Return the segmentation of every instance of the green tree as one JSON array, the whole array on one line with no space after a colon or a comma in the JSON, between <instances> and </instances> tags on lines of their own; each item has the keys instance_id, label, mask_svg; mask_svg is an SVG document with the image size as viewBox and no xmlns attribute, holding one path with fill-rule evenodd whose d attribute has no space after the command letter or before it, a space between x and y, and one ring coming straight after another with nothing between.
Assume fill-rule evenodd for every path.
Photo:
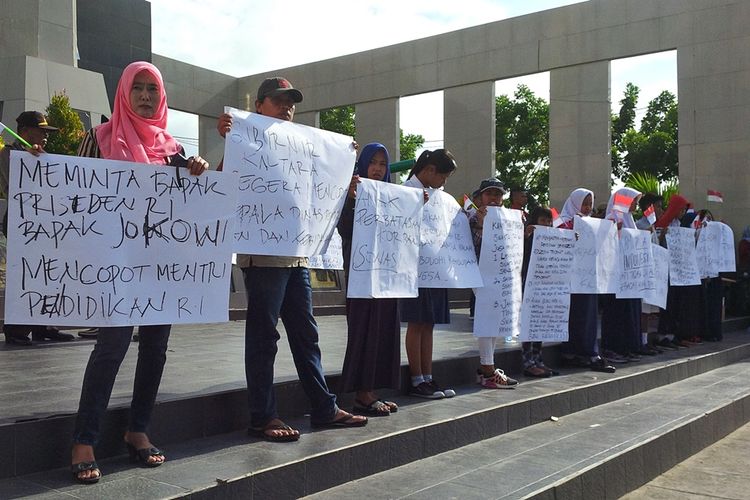
<instances>
[{"instance_id":1,"label":"green tree","mask_svg":"<svg viewBox=\"0 0 750 500\"><path fill-rule=\"evenodd\" d=\"M612 116L612 166L614 176L624 181L632 174L639 173L650 174L660 181L670 181L678 176L678 139L677 116L677 100L675 95L666 90L650 101L645 115L641 122L639 130L634 129L635 112L639 91L638 87L629 83L626 87L625 96L621 103L620 114Z\"/></svg>"},{"instance_id":2,"label":"green tree","mask_svg":"<svg viewBox=\"0 0 750 500\"><path fill-rule=\"evenodd\" d=\"M421 134L406 134L406 136L401 128L400 130L400 141L399 154L400 152L399 160L403 160L416 159L416 151L424 145L425 139Z\"/></svg>"},{"instance_id":3,"label":"green tree","mask_svg":"<svg viewBox=\"0 0 750 500\"><path fill-rule=\"evenodd\" d=\"M532 203L547 204L549 197L549 104L543 99L536 96L526 85L520 84L517 88L512 99L506 95L496 97L496 167L499 178L507 185L525 188L529 193Z\"/></svg>"},{"instance_id":4,"label":"green tree","mask_svg":"<svg viewBox=\"0 0 750 500\"><path fill-rule=\"evenodd\" d=\"M625 150L623 144L625 136L627 132L634 129L637 103L640 89L631 83L627 83L624 93L624 97L620 102L620 109L619 114L612 114L611 120L612 124L611 129L611 159L612 171L615 177L620 178L626 177L627 173L625 172L620 152Z\"/></svg>"},{"instance_id":5,"label":"green tree","mask_svg":"<svg viewBox=\"0 0 750 500\"><path fill-rule=\"evenodd\" d=\"M71 108L69 98L64 91L53 95L46 110L48 121L51 126L57 127L59 131L49 135L45 150L50 153L70 155L75 155L84 134L82 121L76 111Z\"/></svg>"},{"instance_id":6,"label":"green tree","mask_svg":"<svg viewBox=\"0 0 750 500\"><path fill-rule=\"evenodd\" d=\"M332 108L320 112L320 129L334 132L353 137L355 137L355 105L341 106L343 107Z\"/></svg>"},{"instance_id":7,"label":"green tree","mask_svg":"<svg viewBox=\"0 0 750 500\"><path fill-rule=\"evenodd\" d=\"M356 141L355 112L355 105L341 106L343 107L332 108L320 112L320 128L324 130L330 131L354 137ZM400 155L399 160L415 158L416 150L422 147L425 141L424 137L418 134L404 134L403 130L400 130Z\"/></svg>"}]
</instances>

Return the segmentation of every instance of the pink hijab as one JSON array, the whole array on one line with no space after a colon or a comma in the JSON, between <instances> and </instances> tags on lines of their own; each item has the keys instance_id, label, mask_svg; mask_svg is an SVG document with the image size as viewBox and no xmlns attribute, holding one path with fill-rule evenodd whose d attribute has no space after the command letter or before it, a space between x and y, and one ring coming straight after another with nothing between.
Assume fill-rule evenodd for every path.
<instances>
[{"instance_id":1,"label":"pink hijab","mask_svg":"<svg viewBox=\"0 0 750 500\"><path fill-rule=\"evenodd\" d=\"M162 77L158 69L148 62L139 61L130 64L124 70L117 87L112 116L109 122L96 127L96 139L103 158L154 164L166 164L166 158L180 152L180 144L166 131L167 119L167 104ZM140 117L131 109L130 94L135 76L142 71L147 71L159 82L160 98L153 117L149 119Z\"/></svg>"}]
</instances>

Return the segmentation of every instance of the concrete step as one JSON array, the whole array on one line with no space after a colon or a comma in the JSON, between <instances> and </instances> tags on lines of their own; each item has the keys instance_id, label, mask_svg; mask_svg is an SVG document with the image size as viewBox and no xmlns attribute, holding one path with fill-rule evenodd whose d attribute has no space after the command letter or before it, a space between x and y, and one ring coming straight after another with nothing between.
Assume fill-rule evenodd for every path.
<instances>
[{"instance_id":1,"label":"concrete step","mask_svg":"<svg viewBox=\"0 0 750 500\"><path fill-rule=\"evenodd\" d=\"M351 497L428 499L441 498L513 499L520 498L551 499L616 499L644 484L750 421L750 360L743 361L642 393L482 441L311 495L310 499L342 499Z\"/></svg>"},{"instance_id":2,"label":"concrete step","mask_svg":"<svg viewBox=\"0 0 750 500\"><path fill-rule=\"evenodd\" d=\"M107 497L117 496L159 498L185 497L196 498L294 498L307 495L485 440L511 433L548 420L552 416L563 417L687 379L750 358L750 335L740 332L726 335L725 341L671 352L620 368L616 374L600 374L587 371L565 371L564 375L550 379L523 380L517 390L489 391L472 384L455 387L460 395L449 400L427 401L396 397L402 409L390 417L373 419L365 429L311 430L305 418L286 420L303 431L302 439L297 444L275 444L251 440L240 431L197 439L175 439L171 445L159 444L168 450L169 462L156 469L131 468L123 458L124 449L121 443L112 443L114 458L106 459L96 450L105 476L99 484L92 486L72 485L66 469L40 468L38 472L0 481L0 498L23 495L61 495ZM231 404L215 404L222 399L217 395L212 406L207 400L202 413L191 413L188 405L177 402L170 412L160 414L157 420L159 436L190 434L182 428L183 422L210 419L235 422L243 429L246 421L244 396ZM449 382L452 371L455 378L472 379L476 358L448 359L440 370ZM70 430L49 419L47 432L59 446L61 466L67 465ZM51 443L39 440L39 445L26 453L45 453ZM123 422L108 424L120 429Z\"/></svg>"}]
</instances>

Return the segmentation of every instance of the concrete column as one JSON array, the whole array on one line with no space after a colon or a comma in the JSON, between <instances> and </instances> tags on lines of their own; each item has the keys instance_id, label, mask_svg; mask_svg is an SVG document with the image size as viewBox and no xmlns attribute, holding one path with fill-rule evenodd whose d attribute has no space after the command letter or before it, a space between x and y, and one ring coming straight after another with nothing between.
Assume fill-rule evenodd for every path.
<instances>
[{"instance_id":1,"label":"concrete column","mask_svg":"<svg viewBox=\"0 0 750 500\"><path fill-rule=\"evenodd\" d=\"M550 75L550 107L549 130L550 172L550 204L559 210L571 191L578 187L585 187L595 192L595 206L606 202L610 194L611 164L610 151L611 145L610 118L610 61L604 61L551 70Z\"/></svg>"},{"instance_id":2,"label":"concrete column","mask_svg":"<svg viewBox=\"0 0 750 500\"><path fill-rule=\"evenodd\" d=\"M38 42L39 46L38 57L42 59L72 66L77 66L75 54L77 36L76 29L76 0L38 0L39 27Z\"/></svg>"},{"instance_id":3,"label":"concrete column","mask_svg":"<svg viewBox=\"0 0 750 500\"><path fill-rule=\"evenodd\" d=\"M470 193L477 188L481 180L496 175L495 162L495 86L494 81L465 85L444 90L444 145L456 158L459 168L448 181L445 189L456 197Z\"/></svg>"},{"instance_id":4,"label":"concrete column","mask_svg":"<svg viewBox=\"0 0 750 500\"><path fill-rule=\"evenodd\" d=\"M734 36L677 48L677 68L678 74L679 180L680 192L693 202L696 209L709 208L716 218L723 219L732 226L736 240L740 237L743 229L750 221L750 170L750 128L750 96L746 91L750 86L750 60L736 54L750 54L750 38L746 36ZM725 203L707 203L707 189L721 191ZM709 24L707 28L716 30L717 38L724 33L728 22ZM744 16L750 15L750 6L744 4L736 7L744 12ZM695 24L702 20L696 16Z\"/></svg>"},{"instance_id":5,"label":"concrete column","mask_svg":"<svg viewBox=\"0 0 750 500\"><path fill-rule=\"evenodd\" d=\"M391 98L382 100L355 104L355 117L356 139L361 147L368 143L377 142L383 144L388 151L392 163L399 160L399 98Z\"/></svg>"},{"instance_id":6,"label":"concrete column","mask_svg":"<svg viewBox=\"0 0 750 500\"><path fill-rule=\"evenodd\" d=\"M209 162L211 168L215 169L219 162L223 158L224 152L224 141L219 134L216 128L217 118L211 116L199 115L199 154Z\"/></svg>"},{"instance_id":7,"label":"concrete column","mask_svg":"<svg viewBox=\"0 0 750 500\"><path fill-rule=\"evenodd\" d=\"M319 113L318 111L312 111L310 112L303 112L299 113L295 112L294 118L294 122L297 123L319 128L320 124Z\"/></svg>"}]
</instances>

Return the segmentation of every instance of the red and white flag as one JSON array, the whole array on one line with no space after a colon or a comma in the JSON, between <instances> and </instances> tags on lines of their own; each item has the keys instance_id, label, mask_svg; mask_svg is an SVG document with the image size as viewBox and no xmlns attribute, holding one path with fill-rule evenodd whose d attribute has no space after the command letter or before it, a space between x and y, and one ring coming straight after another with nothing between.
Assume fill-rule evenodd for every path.
<instances>
[{"instance_id":1,"label":"red and white flag","mask_svg":"<svg viewBox=\"0 0 750 500\"><path fill-rule=\"evenodd\" d=\"M650 225L653 225L656 221L656 217L655 210L653 205L650 205L643 213L644 215L647 219Z\"/></svg>"},{"instance_id":2,"label":"red and white flag","mask_svg":"<svg viewBox=\"0 0 750 500\"><path fill-rule=\"evenodd\" d=\"M723 198L722 194L718 191L713 191L715 190L708 189L707 192L707 201L711 202L722 203L723 203Z\"/></svg>"},{"instance_id":3,"label":"red and white flag","mask_svg":"<svg viewBox=\"0 0 750 500\"><path fill-rule=\"evenodd\" d=\"M551 208L552 218L552 227L556 228L564 224L563 223L563 222L559 215L559 214L555 208Z\"/></svg>"},{"instance_id":4,"label":"red and white flag","mask_svg":"<svg viewBox=\"0 0 750 500\"><path fill-rule=\"evenodd\" d=\"M477 208L469 197L468 195L464 194L463 197L463 208L467 213L471 213L476 212Z\"/></svg>"},{"instance_id":5,"label":"red and white flag","mask_svg":"<svg viewBox=\"0 0 750 500\"><path fill-rule=\"evenodd\" d=\"M633 200L633 198L625 194L619 193L615 193L613 204L613 210L623 213L627 213L630 211L630 207Z\"/></svg>"}]
</instances>

